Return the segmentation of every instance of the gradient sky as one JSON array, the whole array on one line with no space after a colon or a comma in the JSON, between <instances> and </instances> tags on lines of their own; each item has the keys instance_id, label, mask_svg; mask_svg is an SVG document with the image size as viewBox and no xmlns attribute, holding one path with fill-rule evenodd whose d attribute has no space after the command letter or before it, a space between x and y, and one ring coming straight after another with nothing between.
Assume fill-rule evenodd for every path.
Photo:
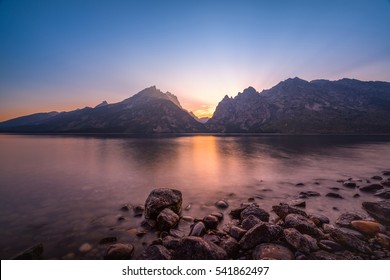
<instances>
[{"instance_id":1,"label":"gradient sky","mask_svg":"<svg viewBox=\"0 0 390 280\"><path fill-rule=\"evenodd\" d=\"M265 0L209 1L85 0L0 0L0 121L29 113L55 110L60 111L98 105L103 99L111 103L120 101L153 84L163 91L169 91L177 95L183 106L201 115L203 110L210 113L225 94L234 96L248 86L252 86L259 90L271 87L280 81L295 76L308 80L322 78L334 80L346 77L364 80L377 80L390 81L390 0L313 0L277 1Z\"/></svg>"}]
</instances>

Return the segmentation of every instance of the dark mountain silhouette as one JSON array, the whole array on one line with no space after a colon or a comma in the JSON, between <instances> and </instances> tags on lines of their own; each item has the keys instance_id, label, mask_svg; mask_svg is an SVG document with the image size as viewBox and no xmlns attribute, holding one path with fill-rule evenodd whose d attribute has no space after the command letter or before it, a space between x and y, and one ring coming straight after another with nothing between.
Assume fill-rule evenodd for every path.
<instances>
[{"instance_id":1,"label":"dark mountain silhouette","mask_svg":"<svg viewBox=\"0 0 390 280\"><path fill-rule=\"evenodd\" d=\"M297 78L284 80L272 88L259 93L251 86L233 98L226 97L219 103L213 116L206 124L210 131L216 132L283 133L299 134L308 133L390 133L390 83L384 82L366 82L350 79L344 79L336 81L316 80L310 82Z\"/></svg>"},{"instance_id":2,"label":"dark mountain silhouette","mask_svg":"<svg viewBox=\"0 0 390 280\"><path fill-rule=\"evenodd\" d=\"M131 97L115 104L107 104L107 102L103 102L94 108L88 107L69 112L55 113L44 113L31 115L15 119L0 123L0 130L10 132L54 132L59 133L63 132L92 133L194 133L206 131L204 125L195 120L189 113L182 108L176 96L170 93L163 93L154 86L145 89Z\"/></svg>"}]
</instances>

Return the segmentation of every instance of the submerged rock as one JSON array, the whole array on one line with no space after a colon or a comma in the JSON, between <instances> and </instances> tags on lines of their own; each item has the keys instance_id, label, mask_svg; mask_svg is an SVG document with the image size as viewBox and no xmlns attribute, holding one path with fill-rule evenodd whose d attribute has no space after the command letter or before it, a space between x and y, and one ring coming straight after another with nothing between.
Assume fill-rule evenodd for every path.
<instances>
[{"instance_id":1,"label":"submerged rock","mask_svg":"<svg viewBox=\"0 0 390 280\"><path fill-rule=\"evenodd\" d=\"M185 237L181 240L176 249L172 255L172 259L179 260L221 260L227 258L227 253L220 247L214 244L199 237L191 236L189 237Z\"/></svg>"},{"instance_id":2,"label":"submerged rock","mask_svg":"<svg viewBox=\"0 0 390 280\"><path fill-rule=\"evenodd\" d=\"M313 197L320 196L322 195L318 192L314 191L303 191L305 192L300 192L299 194L301 198Z\"/></svg>"},{"instance_id":3,"label":"submerged rock","mask_svg":"<svg viewBox=\"0 0 390 280\"><path fill-rule=\"evenodd\" d=\"M14 260L37 260L42 259L42 257L44 249L43 244L40 243L31 247L19 254L12 258Z\"/></svg>"},{"instance_id":4,"label":"submerged rock","mask_svg":"<svg viewBox=\"0 0 390 280\"><path fill-rule=\"evenodd\" d=\"M252 255L253 259L256 260L291 260L295 259L294 255L288 248L281 245L273 244L269 243L265 243L258 246L257 246Z\"/></svg>"},{"instance_id":5,"label":"submerged rock","mask_svg":"<svg viewBox=\"0 0 390 280\"><path fill-rule=\"evenodd\" d=\"M215 204L216 207L220 209L225 209L229 207L229 204L224 200L219 200L221 201L217 201Z\"/></svg>"},{"instance_id":6,"label":"submerged rock","mask_svg":"<svg viewBox=\"0 0 390 280\"><path fill-rule=\"evenodd\" d=\"M114 244L109 247L108 248L104 257L104 259L111 260L124 260L131 259L132 254L134 250L134 246L132 244L128 244L116 243L118 244Z\"/></svg>"},{"instance_id":7,"label":"submerged rock","mask_svg":"<svg viewBox=\"0 0 390 280\"><path fill-rule=\"evenodd\" d=\"M340 194L332 192L330 192L325 195L325 196L333 198L343 199L343 198Z\"/></svg>"},{"instance_id":8,"label":"submerged rock","mask_svg":"<svg viewBox=\"0 0 390 280\"><path fill-rule=\"evenodd\" d=\"M347 181L343 183L343 186L350 188L356 188L357 184L356 186L356 183L348 181Z\"/></svg>"},{"instance_id":9,"label":"submerged rock","mask_svg":"<svg viewBox=\"0 0 390 280\"><path fill-rule=\"evenodd\" d=\"M372 176L371 179L376 180L380 180L384 179L380 176L376 175L377 176Z\"/></svg>"},{"instance_id":10,"label":"submerged rock","mask_svg":"<svg viewBox=\"0 0 390 280\"><path fill-rule=\"evenodd\" d=\"M384 187L382 185L376 184L372 184L370 185L364 186L360 188L360 191L367 192L375 192L379 190L382 190Z\"/></svg>"},{"instance_id":11,"label":"submerged rock","mask_svg":"<svg viewBox=\"0 0 390 280\"><path fill-rule=\"evenodd\" d=\"M117 241L117 237L113 236L109 236L109 237L102 238L99 242L99 244L105 244L112 243Z\"/></svg>"},{"instance_id":12,"label":"submerged rock","mask_svg":"<svg viewBox=\"0 0 390 280\"><path fill-rule=\"evenodd\" d=\"M364 209L372 216L380 222L385 224L386 225L390 226L390 201L381 201L377 202L363 202L362 204Z\"/></svg>"},{"instance_id":13,"label":"submerged rock","mask_svg":"<svg viewBox=\"0 0 390 280\"><path fill-rule=\"evenodd\" d=\"M386 186L390 186L390 178L388 178L381 181L382 186L383 185Z\"/></svg>"},{"instance_id":14,"label":"submerged rock","mask_svg":"<svg viewBox=\"0 0 390 280\"><path fill-rule=\"evenodd\" d=\"M155 219L160 213L160 212L166 208L168 208L177 214L179 214L181 210L182 202L182 193L178 190L166 188L158 188L160 189L155 189L151 192L146 200L145 205L145 217Z\"/></svg>"},{"instance_id":15,"label":"submerged rock","mask_svg":"<svg viewBox=\"0 0 390 280\"><path fill-rule=\"evenodd\" d=\"M385 189L377 191L374 195L385 199L390 199L390 190L388 189Z\"/></svg>"}]
</instances>

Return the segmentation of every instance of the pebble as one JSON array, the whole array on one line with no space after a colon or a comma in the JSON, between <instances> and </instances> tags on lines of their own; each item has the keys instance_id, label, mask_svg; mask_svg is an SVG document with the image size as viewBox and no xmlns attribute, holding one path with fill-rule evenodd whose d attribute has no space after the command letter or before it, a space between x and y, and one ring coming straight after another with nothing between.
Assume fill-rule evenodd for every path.
<instances>
[{"instance_id":1,"label":"pebble","mask_svg":"<svg viewBox=\"0 0 390 280\"><path fill-rule=\"evenodd\" d=\"M384 189L384 188L382 185L378 184L372 184L370 185L364 186L359 189L360 191L367 192L373 192L371 193Z\"/></svg>"},{"instance_id":2,"label":"pebble","mask_svg":"<svg viewBox=\"0 0 390 280\"><path fill-rule=\"evenodd\" d=\"M92 250L93 246L88 243L84 243L79 247L79 251L83 253L86 253Z\"/></svg>"},{"instance_id":3,"label":"pebble","mask_svg":"<svg viewBox=\"0 0 390 280\"><path fill-rule=\"evenodd\" d=\"M350 188L356 188L357 187L356 183L348 181L347 181L343 183L343 186Z\"/></svg>"},{"instance_id":4,"label":"pebble","mask_svg":"<svg viewBox=\"0 0 390 280\"><path fill-rule=\"evenodd\" d=\"M220 209L225 209L229 207L229 205L226 201L222 200L221 200L217 202L216 201L215 206Z\"/></svg>"},{"instance_id":5,"label":"pebble","mask_svg":"<svg viewBox=\"0 0 390 280\"><path fill-rule=\"evenodd\" d=\"M202 222L197 222L193 227L190 233L190 236L201 236L205 233L206 229L205 224Z\"/></svg>"},{"instance_id":6,"label":"pebble","mask_svg":"<svg viewBox=\"0 0 390 280\"><path fill-rule=\"evenodd\" d=\"M330 192L325 195L325 196L333 198L342 199L344 198L339 194L331 192Z\"/></svg>"},{"instance_id":7,"label":"pebble","mask_svg":"<svg viewBox=\"0 0 390 280\"><path fill-rule=\"evenodd\" d=\"M376 222L372 221L362 220L353 220L355 221L351 221L351 226L358 231L366 235L373 236L377 234L377 233L384 232L384 227L380 224Z\"/></svg>"},{"instance_id":8,"label":"pebble","mask_svg":"<svg viewBox=\"0 0 390 280\"><path fill-rule=\"evenodd\" d=\"M217 217L212 215L207 215L207 216L203 218L203 222L207 228L212 229L213 229L217 228L219 221Z\"/></svg>"}]
</instances>

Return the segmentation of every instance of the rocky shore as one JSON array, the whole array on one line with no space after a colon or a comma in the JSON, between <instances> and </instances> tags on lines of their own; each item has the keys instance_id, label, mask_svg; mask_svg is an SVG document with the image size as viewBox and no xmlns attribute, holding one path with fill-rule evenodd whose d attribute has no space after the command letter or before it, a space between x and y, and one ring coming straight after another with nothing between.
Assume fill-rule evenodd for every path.
<instances>
[{"instance_id":1,"label":"rocky shore","mask_svg":"<svg viewBox=\"0 0 390 280\"><path fill-rule=\"evenodd\" d=\"M237 208L231 208L226 200L215 201L215 210L202 217L193 217L184 215L192 206L182 206L183 199L182 193L177 189L161 188L153 190L146 199L145 204L133 207L124 206L120 209L125 212L132 210L135 217L141 217L139 229L130 229L131 233L140 237L152 232L157 237L150 242L143 242L141 254L134 255L136 244L119 242L115 236L108 236L101 239L99 244L105 247L102 259L139 259L152 260L221 259L258 260L262 259L301 260L331 260L390 259L390 171L383 171L381 175L376 175L364 182L351 179L339 182L341 188L356 189L356 196L360 192L369 193L382 200L362 202L361 208L366 214L351 212L341 213L335 222L331 224L329 218L321 214L305 211L307 198L321 195L313 191L302 191L298 199L273 205L271 213L263 209L261 205L250 199ZM39 259L43 251L43 245L38 245L17 256L16 259ZM336 189L324 195L334 199L343 199ZM90 251L89 244L84 244L79 250ZM120 216L118 222L125 218Z\"/></svg>"}]
</instances>

